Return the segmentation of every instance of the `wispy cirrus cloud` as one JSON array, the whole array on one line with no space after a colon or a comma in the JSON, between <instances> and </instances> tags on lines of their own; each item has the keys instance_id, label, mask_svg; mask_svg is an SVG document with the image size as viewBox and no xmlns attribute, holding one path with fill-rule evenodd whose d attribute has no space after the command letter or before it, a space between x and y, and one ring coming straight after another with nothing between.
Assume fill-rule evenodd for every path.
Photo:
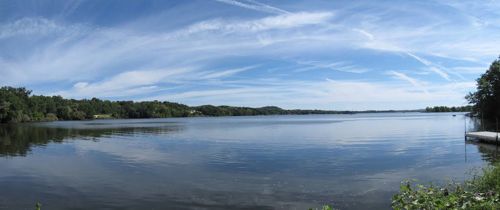
<instances>
[{"instance_id":1,"label":"wispy cirrus cloud","mask_svg":"<svg viewBox=\"0 0 500 210\"><path fill-rule=\"evenodd\" d=\"M262 12L277 14L287 14L291 12L275 7L252 0L215 0L218 2L224 3L244 8Z\"/></svg>"},{"instance_id":2,"label":"wispy cirrus cloud","mask_svg":"<svg viewBox=\"0 0 500 210\"><path fill-rule=\"evenodd\" d=\"M243 72L256 68L257 66L253 65L255 66L250 66L232 69L222 70L205 72L201 72L199 77L197 76L191 79L216 79L223 78L229 76L230 76Z\"/></svg>"},{"instance_id":3,"label":"wispy cirrus cloud","mask_svg":"<svg viewBox=\"0 0 500 210\"><path fill-rule=\"evenodd\" d=\"M70 90L57 92L52 94L66 96L78 95L81 97L109 97L132 96L143 94L158 90L157 84L170 82L192 71L191 69L171 69L169 70L161 69L154 70L126 71L105 80L94 82L76 82Z\"/></svg>"},{"instance_id":4,"label":"wispy cirrus cloud","mask_svg":"<svg viewBox=\"0 0 500 210\"><path fill-rule=\"evenodd\" d=\"M2 81L8 84L18 84L51 82L59 80L74 81L94 79L100 75L110 75L122 66L126 69L171 68L181 65L178 61L184 59L184 65L190 64L194 65L201 60L220 57L230 54L232 50L252 50L260 48L255 43L254 33L270 30L284 30L317 24L327 20L332 14L320 12L321 13L306 13L288 14L262 18L255 20L240 22L235 21L213 20L195 23L179 30L162 33L144 35L123 29L99 28L79 24L69 25L45 19L24 19L5 26L4 38L22 34L28 38L35 37L46 39L40 50L28 52L23 58L23 63L16 60L4 60L0 63L7 74L8 81ZM222 39L219 33L223 33L226 39ZM203 34L204 39L199 39L199 34ZM33 48L29 44L26 49Z\"/></svg>"},{"instance_id":5,"label":"wispy cirrus cloud","mask_svg":"<svg viewBox=\"0 0 500 210\"><path fill-rule=\"evenodd\" d=\"M295 72L300 72L312 70L317 69L328 69L336 71L346 72L353 73L358 73L356 74L364 73L370 71L369 69L368 69L344 62L333 62L327 63L320 61L298 61L297 63L301 65L307 66L309 67L296 69Z\"/></svg>"},{"instance_id":6,"label":"wispy cirrus cloud","mask_svg":"<svg viewBox=\"0 0 500 210\"><path fill-rule=\"evenodd\" d=\"M236 21L232 22L227 20L217 19L205 21L191 25L184 31L190 34L212 31L222 31L226 33L238 33L259 32L269 30L276 30L301 27L301 26L314 25L324 23L334 15L330 12L301 12L297 13L290 13L248 21Z\"/></svg>"},{"instance_id":7,"label":"wispy cirrus cloud","mask_svg":"<svg viewBox=\"0 0 500 210\"><path fill-rule=\"evenodd\" d=\"M171 100L191 104L210 103L236 105L280 105L293 108L347 108L351 106L360 109L389 106L393 104L406 105L402 100L414 101L411 106L416 107L420 104L464 104L463 94L473 89L473 81L497 56L500 43L499 30L494 23L499 19L486 13L492 9L465 2L432 2L421 4L417 2L393 3L363 1L351 2L327 2L318 7L305 1L264 3L252 0L221 0L217 1L202 1L195 5L189 2L160 3L152 9L145 4L140 7L125 1L111 13L101 12L109 9L106 5L84 1L48 11L37 11L38 7L33 7L33 14L16 16L6 12L0 19L0 84L34 87L37 94L50 93L79 98L96 96L115 99L148 99ZM134 7L134 18L127 18L127 11ZM164 18L170 14L178 18ZM404 69L404 71L389 71L393 69ZM17 7L9 5L13 12ZM92 12L84 8L95 8Z\"/></svg>"},{"instance_id":8,"label":"wispy cirrus cloud","mask_svg":"<svg viewBox=\"0 0 500 210\"><path fill-rule=\"evenodd\" d=\"M407 52L406 54L415 59L429 68L429 70L437 74L443 78L449 81L451 80L449 76L446 72L442 70L431 62L427 60L415 55L415 54Z\"/></svg>"},{"instance_id":9,"label":"wispy cirrus cloud","mask_svg":"<svg viewBox=\"0 0 500 210\"><path fill-rule=\"evenodd\" d=\"M417 79L411 77L403 73L394 71L388 71L387 74L392 76L397 79L405 81L409 83L415 87L416 87L427 93L428 93L426 89L424 84L420 81Z\"/></svg>"},{"instance_id":10,"label":"wispy cirrus cloud","mask_svg":"<svg viewBox=\"0 0 500 210\"><path fill-rule=\"evenodd\" d=\"M427 91L422 91L422 87L410 86L399 83L389 83L379 82L335 80L327 79L328 80L310 82L298 81L284 81L280 80L268 81L264 80L252 85L246 85L238 87L232 87L214 88L203 90L194 90L182 92L172 92L167 94L151 97L142 98L141 100L150 100L155 99L173 101L180 101L194 105L200 105L208 103L217 105L232 104L238 106L252 106L256 107L265 106L271 104L286 108L315 107L325 109L350 110L356 110L365 109L370 104L373 109L410 109L416 105L422 107L441 104L446 105L458 104L463 105L462 98L469 88L475 86L472 82L440 85L427 85ZM449 98L457 98L451 102Z\"/></svg>"}]
</instances>

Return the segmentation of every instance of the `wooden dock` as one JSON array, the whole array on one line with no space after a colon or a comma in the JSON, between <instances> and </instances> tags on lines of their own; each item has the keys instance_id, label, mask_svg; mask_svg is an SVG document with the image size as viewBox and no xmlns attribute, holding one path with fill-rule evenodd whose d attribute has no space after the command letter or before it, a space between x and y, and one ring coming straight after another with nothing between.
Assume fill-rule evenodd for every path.
<instances>
[{"instance_id":1,"label":"wooden dock","mask_svg":"<svg viewBox=\"0 0 500 210\"><path fill-rule=\"evenodd\" d=\"M465 135L467 139L467 137L471 138L478 139L485 142L490 143L498 143L500 133L496 132L482 131L478 131L480 132L467 132Z\"/></svg>"}]
</instances>

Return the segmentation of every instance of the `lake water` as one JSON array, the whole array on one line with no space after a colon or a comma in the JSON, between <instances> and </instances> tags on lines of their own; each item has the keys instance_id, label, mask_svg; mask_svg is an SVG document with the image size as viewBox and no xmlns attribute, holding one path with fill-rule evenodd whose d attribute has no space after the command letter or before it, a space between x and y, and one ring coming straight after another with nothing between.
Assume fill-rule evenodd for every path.
<instances>
[{"instance_id":1,"label":"lake water","mask_svg":"<svg viewBox=\"0 0 500 210\"><path fill-rule=\"evenodd\" d=\"M298 209L317 208L324 204L332 204L339 209L389 209L392 195L398 191L399 183L405 179L418 179L421 183L435 182L442 183L451 180L461 181L471 176L471 170L484 166L498 154L498 148L484 145L466 144L464 140L464 116L459 113L454 117L449 113L437 114L415 113L386 113L380 114L278 116L152 119L136 120L108 120L40 123L16 125L0 125L0 209L32 209L37 201L43 204L42 210L71 209Z\"/></svg>"}]
</instances>

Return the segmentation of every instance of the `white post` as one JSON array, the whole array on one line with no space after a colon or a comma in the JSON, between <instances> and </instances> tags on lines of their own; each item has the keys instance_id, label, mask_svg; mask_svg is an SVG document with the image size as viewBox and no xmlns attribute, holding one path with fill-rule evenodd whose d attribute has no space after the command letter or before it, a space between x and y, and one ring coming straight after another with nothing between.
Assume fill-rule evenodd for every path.
<instances>
[{"instance_id":1,"label":"white post","mask_svg":"<svg viewBox=\"0 0 500 210\"><path fill-rule=\"evenodd\" d=\"M466 117L468 116L464 115L464 137L466 142L467 140L467 132L466 121Z\"/></svg>"},{"instance_id":2,"label":"white post","mask_svg":"<svg viewBox=\"0 0 500 210\"><path fill-rule=\"evenodd\" d=\"M499 144L498 140L499 142L499 137L498 134L499 136L498 127L498 119L496 116L496 143L497 147Z\"/></svg>"}]
</instances>

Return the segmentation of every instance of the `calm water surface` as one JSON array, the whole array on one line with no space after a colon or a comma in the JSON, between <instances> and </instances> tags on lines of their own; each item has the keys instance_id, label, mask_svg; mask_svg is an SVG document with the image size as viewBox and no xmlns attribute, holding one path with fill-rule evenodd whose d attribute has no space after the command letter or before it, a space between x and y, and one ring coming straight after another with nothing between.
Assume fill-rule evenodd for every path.
<instances>
[{"instance_id":1,"label":"calm water surface","mask_svg":"<svg viewBox=\"0 0 500 210\"><path fill-rule=\"evenodd\" d=\"M391 196L396 193L402 179L417 179L423 182L442 182L467 179L472 169L484 166L498 154L498 148L464 143L464 117L460 114L453 118L452 114L392 113L386 114L325 115L158 119L136 120L109 120L0 125L0 209L32 209L37 200L43 204L43 209L283 209L305 209L329 203L340 209L390 209Z\"/></svg>"}]
</instances>

